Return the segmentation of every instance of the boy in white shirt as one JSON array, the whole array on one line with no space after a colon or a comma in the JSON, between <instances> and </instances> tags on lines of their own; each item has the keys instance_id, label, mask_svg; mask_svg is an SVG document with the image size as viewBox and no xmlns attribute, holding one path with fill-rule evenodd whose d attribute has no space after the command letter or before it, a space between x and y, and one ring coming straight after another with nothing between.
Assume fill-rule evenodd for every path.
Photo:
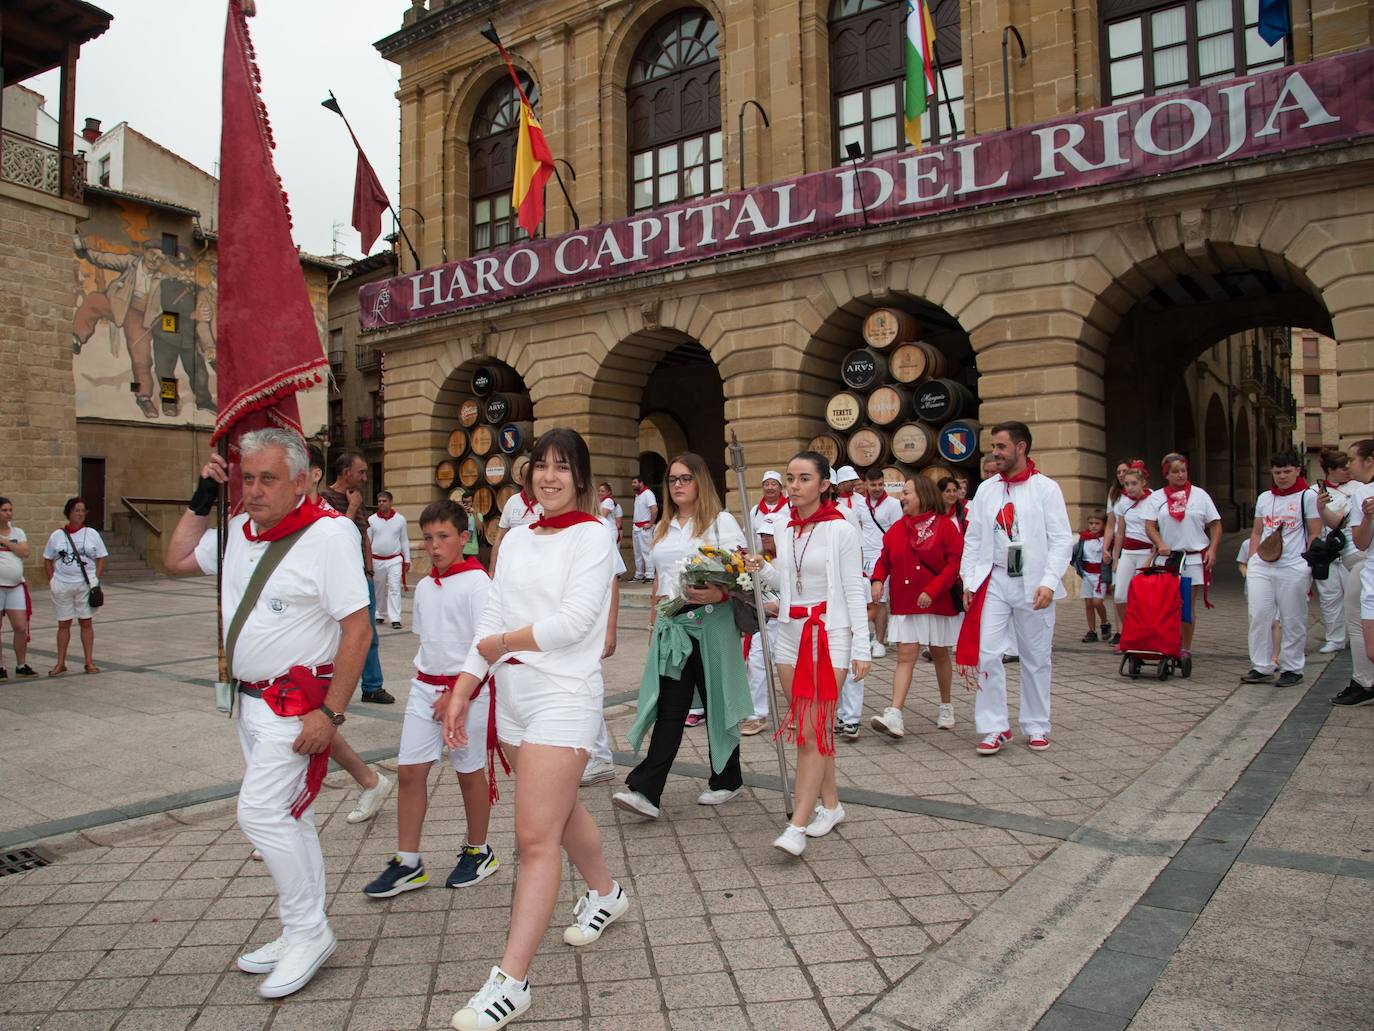
<instances>
[{"instance_id":1,"label":"boy in white shirt","mask_svg":"<svg viewBox=\"0 0 1374 1031\"><path fill-rule=\"evenodd\" d=\"M428 773L444 752L442 720L449 694L466 658L488 596L490 579L475 557L462 558L469 533L466 514L458 504L445 499L428 505L419 518L425 546L433 568L416 586L411 630L421 639L403 725L398 760L399 793L397 806L398 850L382 873L362 890L372 898L387 898L425 886L429 879L419 852L421 832L428 804ZM467 824L467 839L445 884L453 889L473 886L496 871L500 863L486 841L494 791L486 772L492 684L487 680L466 710L467 743L448 751L461 788Z\"/></svg>"}]
</instances>

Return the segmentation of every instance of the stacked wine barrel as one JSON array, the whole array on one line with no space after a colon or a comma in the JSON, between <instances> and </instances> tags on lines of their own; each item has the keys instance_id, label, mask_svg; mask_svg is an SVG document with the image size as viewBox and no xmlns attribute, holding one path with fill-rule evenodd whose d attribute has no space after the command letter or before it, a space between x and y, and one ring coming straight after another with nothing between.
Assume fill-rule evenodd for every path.
<instances>
[{"instance_id":1,"label":"stacked wine barrel","mask_svg":"<svg viewBox=\"0 0 1374 1031\"><path fill-rule=\"evenodd\" d=\"M482 524L482 532L489 543L494 543L503 506L523 486L534 439L531 402L517 374L503 366L477 366L472 375L471 394L459 403L459 424L448 437L447 456L436 464L435 483L456 501L465 493L472 493L472 512Z\"/></svg>"},{"instance_id":2,"label":"stacked wine barrel","mask_svg":"<svg viewBox=\"0 0 1374 1031\"><path fill-rule=\"evenodd\" d=\"M882 468L887 482L902 482L923 471L936 478L946 470L977 463L980 426L976 420L977 398L952 368L943 350L924 338L923 329L917 317L896 309L880 308L869 313L862 325L863 346L848 353L840 364L840 377L846 387L827 401L825 416L829 430L813 438L809 446L837 466L851 464L862 472L874 467Z\"/></svg>"}]
</instances>

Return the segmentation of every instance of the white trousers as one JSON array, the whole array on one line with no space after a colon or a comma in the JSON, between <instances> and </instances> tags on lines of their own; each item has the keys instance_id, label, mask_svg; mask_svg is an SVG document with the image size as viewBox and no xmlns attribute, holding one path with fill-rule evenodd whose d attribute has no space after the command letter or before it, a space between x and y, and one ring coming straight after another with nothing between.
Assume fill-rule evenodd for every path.
<instances>
[{"instance_id":1,"label":"white trousers","mask_svg":"<svg viewBox=\"0 0 1374 1031\"><path fill-rule=\"evenodd\" d=\"M982 610L979 673L979 688L975 696L975 727L980 735L1010 729L1005 670L1002 659L1012 642L1020 659L1020 701L1018 719L1023 732L1030 737L1049 734L1051 729L1051 656L1056 607L1053 602L1045 609L1036 611L1025 597L1024 579L1009 577L1001 567L994 567Z\"/></svg>"},{"instance_id":2,"label":"white trousers","mask_svg":"<svg viewBox=\"0 0 1374 1031\"><path fill-rule=\"evenodd\" d=\"M609 746L608 729L604 717L603 718L589 757L589 765L594 762L598 763L613 764L613 756Z\"/></svg>"},{"instance_id":3,"label":"white trousers","mask_svg":"<svg viewBox=\"0 0 1374 1031\"><path fill-rule=\"evenodd\" d=\"M769 711L768 693L769 683L764 661L763 647L760 633L753 636L747 664L747 672L753 708L753 718L767 718ZM768 619L766 623L770 653L776 651L777 643L778 625L776 619Z\"/></svg>"},{"instance_id":4,"label":"white trousers","mask_svg":"<svg viewBox=\"0 0 1374 1031\"><path fill-rule=\"evenodd\" d=\"M1362 585L1362 575L1367 555L1360 552L1347 573L1344 601L1344 615L1353 668L1353 679L1363 687L1374 687L1374 665L1367 656L1361 619Z\"/></svg>"},{"instance_id":5,"label":"white trousers","mask_svg":"<svg viewBox=\"0 0 1374 1031\"><path fill-rule=\"evenodd\" d=\"M1123 550L1120 555L1113 581L1113 597L1115 602L1122 605L1127 603L1130 583L1137 571L1147 563L1152 553L1147 550Z\"/></svg>"},{"instance_id":6,"label":"white trousers","mask_svg":"<svg viewBox=\"0 0 1374 1031\"><path fill-rule=\"evenodd\" d=\"M652 553L652 540L653 526L641 528L635 527L632 534L635 563L635 577L653 579L655 574Z\"/></svg>"},{"instance_id":7,"label":"white trousers","mask_svg":"<svg viewBox=\"0 0 1374 1031\"><path fill-rule=\"evenodd\" d=\"M1319 600L1325 632L1325 642L1345 648L1347 641L1347 633L1345 617L1344 595L1349 588L1348 581L1349 573L1341 562L1337 561L1330 566L1328 577L1324 580L1313 580L1313 586Z\"/></svg>"},{"instance_id":8,"label":"white trousers","mask_svg":"<svg viewBox=\"0 0 1374 1031\"><path fill-rule=\"evenodd\" d=\"M847 676L841 688L837 708L837 718L840 723L855 723L861 720L866 685L864 679L855 679L851 671Z\"/></svg>"},{"instance_id":9,"label":"white trousers","mask_svg":"<svg viewBox=\"0 0 1374 1031\"><path fill-rule=\"evenodd\" d=\"M1303 673L1305 666L1308 603L1307 595L1311 582L1308 566L1286 567L1269 565L1252 560L1248 568L1246 589L1249 621L1249 653L1252 668L1266 674L1275 672L1272 657L1272 624L1276 619L1281 623L1280 672Z\"/></svg>"},{"instance_id":10,"label":"white trousers","mask_svg":"<svg viewBox=\"0 0 1374 1031\"><path fill-rule=\"evenodd\" d=\"M379 617L382 611L381 596L384 584L388 622L400 623L402 611L401 598L401 584L404 559L398 557L393 559L374 561L374 584L377 588L378 598L377 610Z\"/></svg>"},{"instance_id":11,"label":"white trousers","mask_svg":"<svg viewBox=\"0 0 1374 1031\"><path fill-rule=\"evenodd\" d=\"M326 926L324 860L315 826L313 805L297 820L290 815L291 804L303 788L308 756L296 754L291 748L302 728L302 719L278 717L263 700L240 695L239 732L246 768L236 808L239 826L252 845L261 852L278 896L278 915L288 942L305 941L319 934Z\"/></svg>"}]
</instances>

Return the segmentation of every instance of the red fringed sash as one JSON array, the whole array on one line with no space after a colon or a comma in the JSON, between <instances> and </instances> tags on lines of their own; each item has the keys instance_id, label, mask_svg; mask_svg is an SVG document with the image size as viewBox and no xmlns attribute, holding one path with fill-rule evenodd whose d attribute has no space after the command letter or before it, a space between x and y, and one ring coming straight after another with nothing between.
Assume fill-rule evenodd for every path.
<instances>
[{"instance_id":1,"label":"red fringed sash","mask_svg":"<svg viewBox=\"0 0 1374 1031\"><path fill-rule=\"evenodd\" d=\"M964 616L956 646L955 661L961 675L967 685L976 686L981 652L981 622L984 605L991 578L990 573L975 592Z\"/></svg>"},{"instance_id":2,"label":"red fringed sash","mask_svg":"<svg viewBox=\"0 0 1374 1031\"><path fill-rule=\"evenodd\" d=\"M789 609L789 617L794 620L804 619L789 709L774 737L786 733L788 740L798 745L805 744L807 724L811 722L819 751L824 755L835 755L833 727L839 694L830 653L827 629L822 618L827 605L823 602L813 607L794 606Z\"/></svg>"},{"instance_id":3,"label":"red fringed sash","mask_svg":"<svg viewBox=\"0 0 1374 1031\"><path fill-rule=\"evenodd\" d=\"M307 666L291 666L286 675L265 686L262 697L275 714L282 717L301 717L320 708L324 701L331 681L330 676L316 676ZM304 788L291 805L291 815L298 820L310 808L322 787L328 768L330 747L309 757ZM332 666L319 668L332 674Z\"/></svg>"},{"instance_id":4,"label":"red fringed sash","mask_svg":"<svg viewBox=\"0 0 1374 1031\"><path fill-rule=\"evenodd\" d=\"M494 805L499 799L499 790L497 786L495 774L495 757L499 755L504 770L509 776L511 769L497 738L496 731L496 686L493 677L490 673L479 685L477 689L471 697L471 701L475 701L481 696L483 688L489 686L489 714L486 744L487 756L487 776L489 791L489 801ZM459 675L435 675L416 670L416 679L423 683L440 688L440 696L453 689L456 684ZM512 659L507 661L519 664L517 660Z\"/></svg>"}]
</instances>

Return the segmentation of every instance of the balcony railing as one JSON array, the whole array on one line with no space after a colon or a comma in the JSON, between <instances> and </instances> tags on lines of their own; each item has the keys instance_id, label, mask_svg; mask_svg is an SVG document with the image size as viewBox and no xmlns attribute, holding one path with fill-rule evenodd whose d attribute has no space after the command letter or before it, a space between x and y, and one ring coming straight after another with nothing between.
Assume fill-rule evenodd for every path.
<instances>
[{"instance_id":1,"label":"balcony railing","mask_svg":"<svg viewBox=\"0 0 1374 1031\"><path fill-rule=\"evenodd\" d=\"M57 148L9 130L0 131L0 179L61 197L61 155Z\"/></svg>"},{"instance_id":2,"label":"balcony railing","mask_svg":"<svg viewBox=\"0 0 1374 1031\"><path fill-rule=\"evenodd\" d=\"M1264 378L1264 365L1261 351L1258 346L1252 345L1241 350L1240 388L1248 395L1252 396L1262 389Z\"/></svg>"},{"instance_id":3,"label":"balcony railing","mask_svg":"<svg viewBox=\"0 0 1374 1031\"><path fill-rule=\"evenodd\" d=\"M384 439L384 423L382 419L376 418L358 417L357 422L357 441L359 445L368 445L381 443Z\"/></svg>"},{"instance_id":4,"label":"balcony railing","mask_svg":"<svg viewBox=\"0 0 1374 1031\"><path fill-rule=\"evenodd\" d=\"M379 355L368 343L357 343L355 351L355 364L361 370L372 369L379 365Z\"/></svg>"},{"instance_id":5,"label":"balcony railing","mask_svg":"<svg viewBox=\"0 0 1374 1031\"><path fill-rule=\"evenodd\" d=\"M341 381L346 378L348 371L345 360L345 352L342 348L330 351L328 356L332 372L336 380Z\"/></svg>"}]
</instances>

